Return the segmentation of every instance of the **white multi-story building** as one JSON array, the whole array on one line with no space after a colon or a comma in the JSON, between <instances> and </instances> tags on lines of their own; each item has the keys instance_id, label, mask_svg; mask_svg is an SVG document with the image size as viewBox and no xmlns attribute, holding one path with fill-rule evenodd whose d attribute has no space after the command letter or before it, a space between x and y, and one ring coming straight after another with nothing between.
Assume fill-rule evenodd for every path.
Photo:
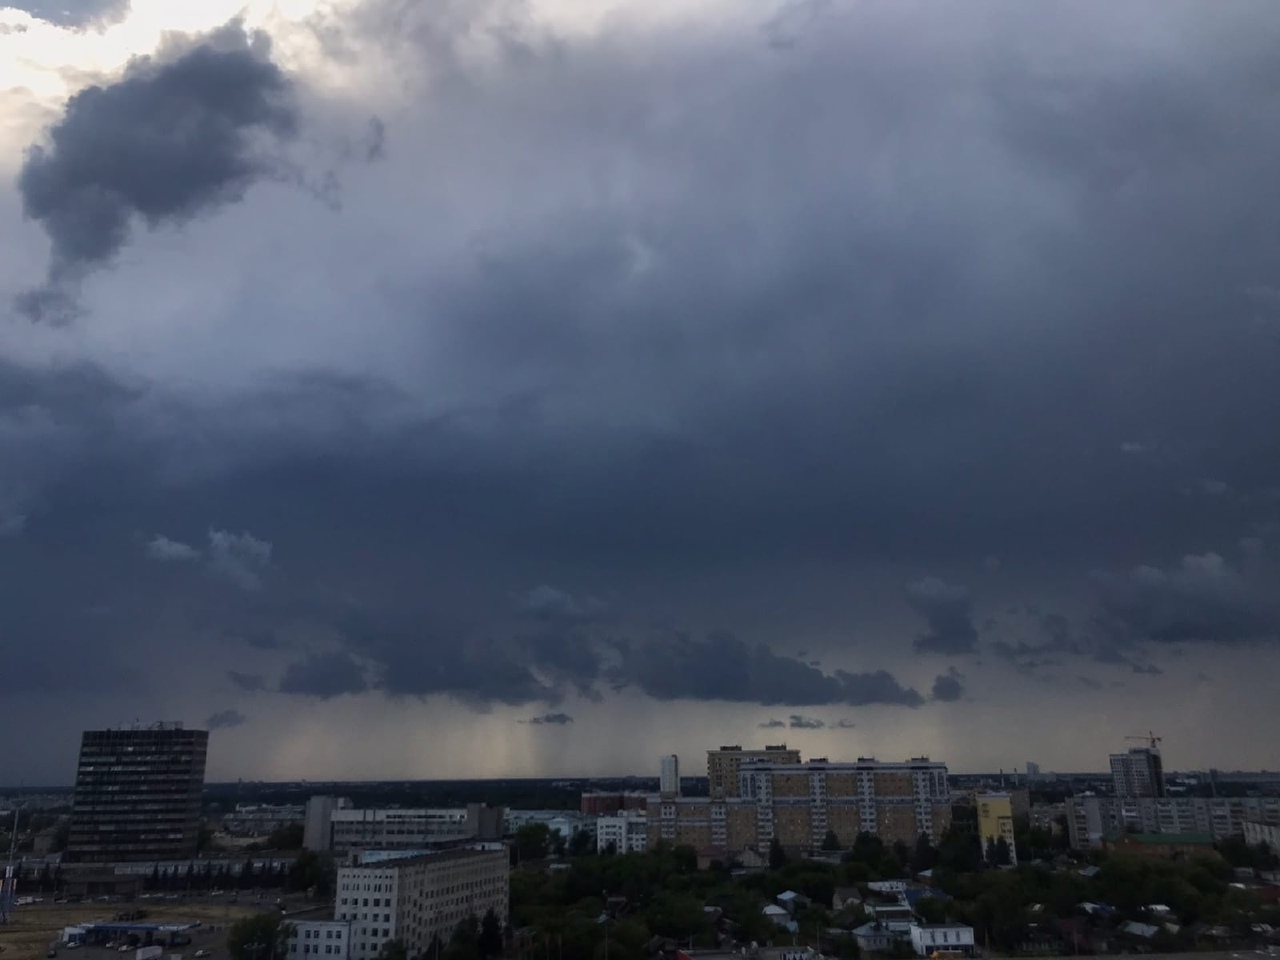
<instances>
[{"instance_id":1,"label":"white multi-story building","mask_svg":"<svg viewBox=\"0 0 1280 960\"><path fill-rule=\"evenodd\" d=\"M973 927L957 923L942 923L940 924L911 924L910 929L910 938L913 949L917 957L930 957L936 952L943 954L956 952L968 955L973 952L975 944Z\"/></svg>"},{"instance_id":2,"label":"white multi-story building","mask_svg":"<svg viewBox=\"0 0 1280 960\"><path fill-rule=\"evenodd\" d=\"M1243 824L1243 834L1247 843L1252 846L1265 843L1273 853L1280 853L1280 825L1246 821Z\"/></svg>"},{"instance_id":3,"label":"white multi-story building","mask_svg":"<svg viewBox=\"0 0 1280 960\"><path fill-rule=\"evenodd\" d=\"M1163 798L1166 794L1161 754L1154 746L1132 748L1126 753L1111 754L1110 765L1116 797L1127 798Z\"/></svg>"},{"instance_id":4,"label":"white multi-story building","mask_svg":"<svg viewBox=\"0 0 1280 960\"><path fill-rule=\"evenodd\" d=\"M666 797L679 796L681 789L680 784L679 763L677 754L662 756L660 763L660 793Z\"/></svg>"},{"instance_id":5,"label":"white multi-story building","mask_svg":"<svg viewBox=\"0 0 1280 960\"><path fill-rule=\"evenodd\" d=\"M290 922L291 932L285 948L287 960L300 960L321 955L332 960L351 960L351 922L344 920L299 920Z\"/></svg>"},{"instance_id":6,"label":"white multi-story building","mask_svg":"<svg viewBox=\"0 0 1280 960\"><path fill-rule=\"evenodd\" d=\"M1067 799L1066 809L1070 842L1074 849L1100 846L1105 836L1131 829L1148 834L1209 834L1217 841L1243 834L1247 823L1280 826L1280 796L1212 798L1195 797L1125 798L1084 795Z\"/></svg>"},{"instance_id":7,"label":"white multi-story building","mask_svg":"<svg viewBox=\"0 0 1280 960\"><path fill-rule=\"evenodd\" d=\"M491 910L504 925L509 911L509 859L505 848L494 844L479 848L460 848L362 866L339 868L335 896L335 918L350 923L351 960L373 960L389 941L402 941L411 957L426 952L436 937L446 945L458 924L469 917L481 918Z\"/></svg>"},{"instance_id":8,"label":"white multi-story building","mask_svg":"<svg viewBox=\"0 0 1280 960\"><path fill-rule=\"evenodd\" d=\"M613 816L602 816L596 819L596 844L598 852L603 853L611 849L617 853L645 852L648 848L647 815L642 811L631 811Z\"/></svg>"}]
</instances>

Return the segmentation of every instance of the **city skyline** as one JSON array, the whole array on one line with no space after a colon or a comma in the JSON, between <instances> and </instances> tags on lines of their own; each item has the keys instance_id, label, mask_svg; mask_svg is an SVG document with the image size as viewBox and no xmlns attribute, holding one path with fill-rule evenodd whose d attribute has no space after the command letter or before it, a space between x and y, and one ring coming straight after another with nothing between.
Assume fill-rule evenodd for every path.
<instances>
[{"instance_id":1,"label":"city skyline","mask_svg":"<svg viewBox=\"0 0 1280 960\"><path fill-rule=\"evenodd\" d=\"M1276 716L1280 579L1280 284L1274 58L1280 22L1267 5L915 3L570 0L201 2L0 0L0 249L0 413L0 725L0 770L31 784L70 783L79 732L159 716L210 729L208 779L386 779L614 775L654 770L658 755L696 756L711 743L790 743L808 757L944 758L952 770L1102 770L1128 738L1157 730L1169 769L1280 769L1276 743L1240 733Z\"/></svg>"}]
</instances>

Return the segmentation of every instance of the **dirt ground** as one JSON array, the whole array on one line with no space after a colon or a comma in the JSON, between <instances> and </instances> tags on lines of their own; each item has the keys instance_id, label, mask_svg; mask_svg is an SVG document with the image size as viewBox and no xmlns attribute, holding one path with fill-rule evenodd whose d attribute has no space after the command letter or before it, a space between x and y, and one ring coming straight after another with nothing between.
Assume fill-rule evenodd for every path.
<instances>
[{"instance_id":1,"label":"dirt ground","mask_svg":"<svg viewBox=\"0 0 1280 960\"><path fill-rule=\"evenodd\" d=\"M162 903L140 901L130 903L36 904L16 907L10 925L0 926L0 960L44 960L49 947L55 943L64 927L92 921L109 921L120 911L140 909L147 911L145 922L201 922L206 925L227 926L240 918L261 910L262 906L213 902ZM59 948L59 957L75 960L79 952Z\"/></svg>"}]
</instances>

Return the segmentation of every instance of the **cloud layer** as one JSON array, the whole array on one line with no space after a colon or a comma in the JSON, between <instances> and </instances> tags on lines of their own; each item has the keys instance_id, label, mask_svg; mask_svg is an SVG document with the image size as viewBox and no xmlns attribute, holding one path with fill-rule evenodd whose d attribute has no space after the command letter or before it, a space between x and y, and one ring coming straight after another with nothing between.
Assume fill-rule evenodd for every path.
<instances>
[{"instance_id":1,"label":"cloud layer","mask_svg":"<svg viewBox=\"0 0 1280 960\"><path fill-rule=\"evenodd\" d=\"M1278 280L1271 236L1279 211L1273 64L1280 24L1246 5L1212 12L1187 3L984 5L961 16L918 3L667 7L617 0L596 18L555 4L348 1L287 13L262 2L212 33L175 6L136 1L117 23L76 33L7 9L0 20L35 37L0 101L0 244L0 302L18 304L0 322L0 642L6 696L94 690L66 723L105 724L146 691L173 691L175 705L300 742L373 722L377 711L416 711L463 737L492 717L515 745L535 718L576 716L564 735L586 756L601 729L671 721L608 762L640 767L662 753L706 748L671 736L751 737L765 711L821 749L954 750L957 763L1021 764L1038 718L1131 711L1178 730L1188 763L1218 764L1225 722L1196 700L1209 653L1215 678L1274 675L1280 498ZM1001 737L978 745L934 724L962 699L1004 718ZM1081 768L1110 749L1075 738L1046 746ZM290 751L283 745L245 763L303 755L338 768L359 752ZM515 766L536 754L514 747L489 754Z\"/></svg>"}]
</instances>

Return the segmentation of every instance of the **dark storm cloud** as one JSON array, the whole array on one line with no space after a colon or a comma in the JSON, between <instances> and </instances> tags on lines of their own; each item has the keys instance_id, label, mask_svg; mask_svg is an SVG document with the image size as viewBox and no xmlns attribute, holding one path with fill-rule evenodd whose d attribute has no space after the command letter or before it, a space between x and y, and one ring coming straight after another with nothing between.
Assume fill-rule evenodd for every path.
<instances>
[{"instance_id":1,"label":"dark storm cloud","mask_svg":"<svg viewBox=\"0 0 1280 960\"><path fill-rule=\"evenodd\" d=\"M672 634L621 647L621 662L608 675L616 687L633 687L658 700L710 700L767 705L890 704L914 707L924 702L918 691L902 686L891 674L882 670L858 673L837 669L828 674L794 658L779 655L763 644L750 645L728 633L713 632L700 641L685 634Z\"/></svg>"},{"instance_id":2,"label":"dark storm cloud","mask_svg":"<svg viewBox=\"0 0 1280 960\"><path fill-rule=\"evenodd\" d=\"M972 599L967 589L931 577L909 584L907 591L907 601L910 607L927 621L928 631L916 638L914 647L917 652L957 655L976 652L978 636L973 621Z\"/></svg>"},{"instance_id":3,"label":"dark storm cloud","mask_svg":"<svg viewBox=\"0 0 1280 960\"><path fill-rule=\"evenodd\" d=\"M932 687L931 699L942 702L954 702L960 700L964 696L965 690L963 682L966 677L952 666L947 672L936 677Z\"/></svg>"},{"instance_id":4,"label":"dark storm cloud","mask_svg":"<svg viewBox=\"0 0 1280 960\"><path fill-rule=\"evenodd\" d=\"M369 688L364 669L348 654L343 651L309 655L289 664L279 682L278 689L281 693L300 694L325 700L344 695L364 692Z\"/></svg>"},{"instance_id":5,"label":"dark storm cloud","mask_svg":"<svg viewBox=\"0 0 1280 960\"><path fill-rule=\"evenodd\" d=\"M1215 553L1185 556L1178 564L1168 568L1141 566L1122 576L1106 575L1098 577L1103 611L1125 636L1165 643L1190 642L1210 642L1229 643L1256 640L1280 640L1280 602L1276 601L1272 581L1266 575L1246 574Z\"/></svg>"},{"instance_id":6,"label":"dark storm cloud","mask_svg":"<svg viewBox=\"0 0 1280 960\"><path fill-rule=\"evenodd\" d=\"M259 675L246 673L234 670L227 671L227 676L236 687L246 692L262 692L269 688L265 678Z\"/></svg>"},{"instance_id":7,"label":"dark storm cloud","mask_svg":"<svg viewBox=\"0 0 1280 960\"><path fill-rule=\"evenodd\" d=\"M809 730L825 729L826 723L821 719L797 714L792 714L789 718L787 725L790 729Z\"/></svg>"},{"instance_id":8,"label":"dark storm cloud","mask_svg":"<svg viewBox=\"0 0 1280 960\"><path fill-rule=\"evenodd\" d=\"M235 709L226 709L214 713L207 718L205 724L210 731L233 728L245 724L248 719L244 714Z\"/></svg>"},{"instance_id":9,"label":"dark storm cloud","mask_svg":"<svg viewBox=\"0 0 1280 960\"><path fill-rule=\"evenodd\" d=\"M186 39L153 57L134 58L119 81L86 88L69 99L62 117L49 129L47 142L30 147L18 179L25 215L41 223L52 241L49 287L24 297L23 306L37 316L87 271L108 264L127 241L135 218L152 228L186 222L206 211L240 200L253 183L276 172L279 165L260 150L259 134L288 139L297 132L297 116L288 79L270 59L270 42L265 34L249 34L236 21L206 36Z\"/></svg>"},{"instance_id":10,"label":"dark storm cloud","mask_svg":"<svg viewBox=\"0 0 1280 960\"><path fill-rule=\"evenodd\" d=\"M530 725L553 725L564 726L574 723L574 718L566 713L559 712L545 714L520 721L522 723Z\"/></svg>"}]
</instances>

